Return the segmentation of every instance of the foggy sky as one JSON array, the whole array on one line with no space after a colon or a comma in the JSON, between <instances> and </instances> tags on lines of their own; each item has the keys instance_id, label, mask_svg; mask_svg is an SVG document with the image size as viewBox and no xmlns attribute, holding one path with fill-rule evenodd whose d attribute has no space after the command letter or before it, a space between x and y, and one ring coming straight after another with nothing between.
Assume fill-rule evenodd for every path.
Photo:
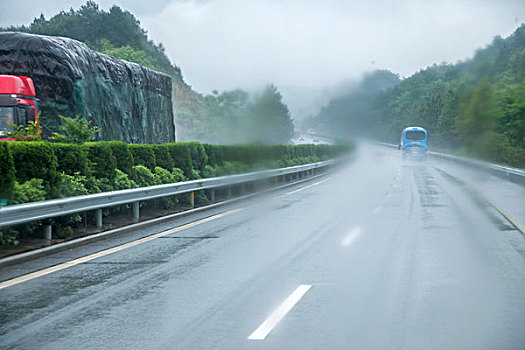
<instances>
[{"instance_id":1,"label":"foggy sky","mask_svg":"<svg viewBox=\"0 0 525 350\"><path fill-rule=\"evenodd\" d=\"M196 91L205 92L237 88L254 89L271 82L279 86L298 86L317 87L333 85L340 81L358 77L365 71L376 69L388 69L403 76L407 76L431 64L446 61L452 63L472 56L477 48L488 45L495 35L508 36L525 18L525 1L517 0L490 1L484 0L406 1L284 0L253 1L249 0L148 0L99 0L99 4L104 10L115 4L132 12L141 22L153 41L162 42L170 59L181 68L185 79ZM48 18L62 10L76 9L86 1L30 0L21 1L3 0L0 15L0 25L28 24L42 12Z\"/></svg>"}]
</instances>

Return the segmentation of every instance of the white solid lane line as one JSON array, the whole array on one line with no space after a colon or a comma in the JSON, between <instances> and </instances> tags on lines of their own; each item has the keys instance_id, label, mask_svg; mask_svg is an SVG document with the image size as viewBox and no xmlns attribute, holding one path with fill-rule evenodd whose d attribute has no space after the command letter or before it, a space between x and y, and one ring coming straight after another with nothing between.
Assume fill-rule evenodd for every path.
<instances>
[{"instance_id":1,"label":"white solid lane line","mask_svg":"<svg viewBox=\"0 0 525 350\"><path fill-rule=\"evenodd\" d=\"M356 227L349 232L344 238L341 243L344 246L348 246L352 244L360 235L362 231L362 228L360 227Z\"/></svg>"},{"instance_id":2,"label":"white solid lane line","mask_svg":"<svg viewBox=\"0 0 525 350\"><path fill-rule=\"evenodd\" d=\"M240 211L242 208L218 214L205 218L155 234L111 248L79 258L44 269L5 281L0 283L0 289L12 286L47 274L65 269L101 257L144 243L194 226L220 218Z\"/></svg>"},{"instance_id":3,"label":"white solid lane line","mask_svg":"<svg viewBox=\"0 0 525 350\"><path fill-rule=\"evenodd\" d=\"M66 262L40 270L8 280L0 282L0 290L21 283L58 271L104 256L153 240L157 238L207 222L245 210L256 205L257 204L252 204L208 217L152 235L111 248L92 254ZM329 178L290 192L273 197L271 199L294 193L313 187L332 179L333 178Z\"/></svg>"},{"instance_id":4,"label":"white solid lane line","mask_svg":"<svg viewBox=\"0 0 525 350\"><path fill-rule=\"evenodd\" d=\"M250 340L263 340L294 306L308 291L313 285L299 285L289 297L267 318L248 338Z\"/></svg>"}]
</instances>

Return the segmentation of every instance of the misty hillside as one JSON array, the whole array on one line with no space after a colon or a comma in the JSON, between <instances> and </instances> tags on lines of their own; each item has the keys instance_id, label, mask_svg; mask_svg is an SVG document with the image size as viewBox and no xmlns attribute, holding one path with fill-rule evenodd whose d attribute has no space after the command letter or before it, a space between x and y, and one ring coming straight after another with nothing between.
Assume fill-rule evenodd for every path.
<instances>
[{"instance_id":1,"label":"misty hillside","mask_svg":"<svg viewBox=\"0 0 525 350\"><path fill-rule=\"evenodd\" d=\"M114 5L107 11L101 10L95 1L88 1L77 10L63 11L47 20L42 14L27 26L0 28L1 31L17 31L43 35L67 37L83 42L96 51L145 66L152 69L163 72L171 76L173 80L173 100L177 141L197 141L213 143L265 142L274 143L286 143L293 136L293 126L287 106L282 102L282 96L274 86L269 86L252 96L242 90L228 91L205 96L195 91L184 81L180 68L169 60L162 44L156 44L148 38L147 32L142 28L140 22L133 14Z\"/></svg>"},{"instance_id":2,"label":"misty hillside","mask_svg":"<svg viewBox=\"0 0 525 350\"><path fill-rule=\"evenodd\" d=\"M485 48L477 50L473 58L456 64L443 63L426 68L390 87L394 80L389 80L388 73L366 75L360 86L346 95L332 100L309 122L309 126L338 137L346 137L357 134L375 137L396 144L402 129L408 126L421 126L429 130L429 142L432 147L451 150L525 168L525 25L521 25L513 34L506 38L495 37L492 43Z\"/></svg>"}]
</instances>

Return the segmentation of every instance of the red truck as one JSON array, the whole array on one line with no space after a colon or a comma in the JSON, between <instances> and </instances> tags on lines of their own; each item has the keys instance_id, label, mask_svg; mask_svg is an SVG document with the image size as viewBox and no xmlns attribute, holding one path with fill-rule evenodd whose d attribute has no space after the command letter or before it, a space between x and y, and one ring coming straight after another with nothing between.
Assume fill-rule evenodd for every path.
<instances>
[{"instance_id":1,"label":"red truck","mask_svg":"<svg viewBox=\"0 0 525 350\"><path fill-rule=\"evenodd\" d=\"M22 76L0 75L0 140L5 141L14 141L15 139L9 138L5 135L6 131L12 131L13 127L8 124L11 123L18 125L26 125L32 120L38 126L38 112L36 95L34 85L31 78Z\"/></svg>"}]
</instances>

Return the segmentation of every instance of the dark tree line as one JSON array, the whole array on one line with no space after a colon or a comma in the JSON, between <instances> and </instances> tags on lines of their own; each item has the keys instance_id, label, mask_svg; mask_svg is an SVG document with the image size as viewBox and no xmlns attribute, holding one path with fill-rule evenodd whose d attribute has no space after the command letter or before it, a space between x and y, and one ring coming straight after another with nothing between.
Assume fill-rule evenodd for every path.
<instances>
[{"instance_id":1,"label":"dark tree line","mask_svg":"<svg viewBox=\"0 0 525 350\"><path fill-rule=\"evenodd\" d=\"M477 51L472 59L454 64L433 65L397 82L389 72L376 72L364 77L360 87L337 99L331 101L310 123L325 132L340 136L363 134L396 143L403 127L415 125L425 127L429 132L429 142L432 147L458 152L520 167L525 167L525 25L521 25L513 34L506 38L496 37L490 45ZM375 89L367 89L368 85L378 79L385 84Z\"/></svg>"},{"instance_id":2,"label":"dark tree line","mask_svg":"<svg viewBox=\"0 0 525 350\"><path fill-rule=\"evenodd\" d=\"M203 107L205 112L200 120L200 125L195 126L190 131L193 139L213 143L244 143L249 142L272 143L287 143L293 135L294 128L288 108L282 101L282 96L274 85L270 85L261 91L251 96L245 91L239 89L220 93L216 91L204 98Z\"/></svg>"}]
</instances>

